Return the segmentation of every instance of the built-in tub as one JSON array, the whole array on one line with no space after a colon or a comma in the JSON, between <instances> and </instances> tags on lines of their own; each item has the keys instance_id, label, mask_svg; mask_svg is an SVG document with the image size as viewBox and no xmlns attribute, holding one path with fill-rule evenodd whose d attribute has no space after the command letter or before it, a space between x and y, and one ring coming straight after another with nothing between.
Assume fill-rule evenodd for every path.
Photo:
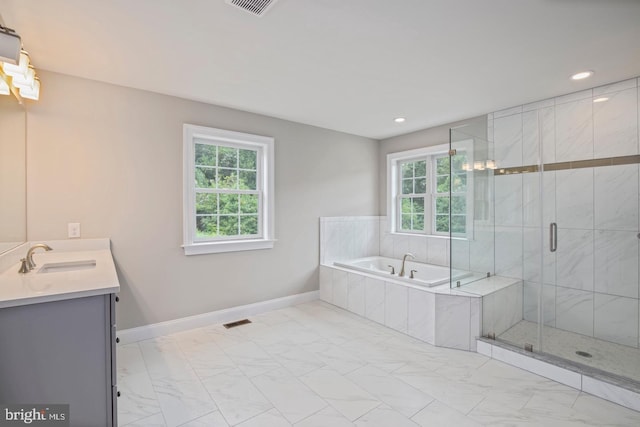
<instances>
[{"instance_id":1,"label":"built-in tub","mask_svg":"<svg viewBox=\"0 0 640 427\"><path fill-rule=\"evenodd\" d=\"M403 260L378 256L373 256L344 261L335 261L334 265L340 267L380 276L384 279L391 279L418 286L431 287L449 283L449 277L450 271L448 267L441 266L406 260L405 265L405 277L399 277ZM409 278L411 270L415 270L413 279ZM391 265L396 273L391 275Z\"/></svg>"}]
</instances>

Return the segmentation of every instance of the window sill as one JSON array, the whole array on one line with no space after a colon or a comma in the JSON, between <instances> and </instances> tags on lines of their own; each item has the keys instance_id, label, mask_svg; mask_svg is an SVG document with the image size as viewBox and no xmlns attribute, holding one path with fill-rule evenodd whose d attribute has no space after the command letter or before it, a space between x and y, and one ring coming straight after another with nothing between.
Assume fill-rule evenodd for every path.
<instances>
[{"instance_id":1,"label":"window sill","mask_svg":"<svg viewBox=\"0 0 640 427\"><path fill-rule=\"evenodd\" d=\"M186 256L195 255L243 251L270 249L274 247L275 240L259 239L261 240L245 240L231 241L211 242L195 243L186 245L182 245Z\"/></svg>"}]
</instances>

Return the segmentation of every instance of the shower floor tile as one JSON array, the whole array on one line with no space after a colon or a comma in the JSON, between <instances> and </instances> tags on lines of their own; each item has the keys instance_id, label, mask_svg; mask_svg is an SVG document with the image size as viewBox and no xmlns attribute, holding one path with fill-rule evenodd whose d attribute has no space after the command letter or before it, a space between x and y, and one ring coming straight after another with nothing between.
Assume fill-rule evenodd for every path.
<instances>
[{"instance_id":1,"label":"shower floor tile","mask_svg":"<svg viewBox=\"0 0 640 427\"><path fill-rule=\"evenodd\" d=\"M543 330L542 352L605 371L640 382L640 349L622 345L583 335L551 327L545 326ZM527 343L534 344L534 351L540 351L536 348L538 329L538 323L522 320L497 338L521 348ZM580 356L575 352L587 352L591 357Z\"/></svg>"},{"instance_id":2,"label":"shower floor tile","mask_svg":"<svg viewBox=\"0 0 640 427\"><path fill-rule=\"evenodd\" d=\"M640 426L640 413L617 405L476 353L435 347L323 302L315 301L252 317L252 324L227 329L214 325L118 347L118 380L123 393L118 400L120 427L163 426L167 427L290 426L324 427L380 425L388 426L575 425L599 426L603 425Z\"/></svg>"}]
</instances>

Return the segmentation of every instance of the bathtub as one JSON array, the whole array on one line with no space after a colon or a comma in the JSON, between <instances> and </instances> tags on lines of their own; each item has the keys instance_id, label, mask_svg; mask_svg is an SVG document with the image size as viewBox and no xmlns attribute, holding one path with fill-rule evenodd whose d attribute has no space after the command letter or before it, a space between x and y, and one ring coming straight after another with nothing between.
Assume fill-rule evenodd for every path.
<instances>
[{"instance_id":1,"label":"bathtub","mask_svg":"<svg viewBox=\"0 0 640 427\"><path fill-rule=\"evenodd\" d=\"M397 259L378 256L368 257L345 261L334 261L335 266L380 276L389 280L389 278L409 284L424 287L432 287L444 284L449 282L450 269L446 267L407 260L405 263L405 276L400 278L399 274L401 269L402 261ZM410 270L417 270L414 274L414 279L410 278ZM391 267L389 265L393 266L396 274L391 275Z\"/></svg>"}]
</instances>

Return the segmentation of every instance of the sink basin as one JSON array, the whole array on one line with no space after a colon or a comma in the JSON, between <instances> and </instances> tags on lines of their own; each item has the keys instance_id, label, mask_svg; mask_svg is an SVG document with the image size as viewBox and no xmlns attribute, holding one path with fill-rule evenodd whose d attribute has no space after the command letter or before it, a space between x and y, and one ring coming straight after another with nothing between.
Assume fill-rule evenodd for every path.
<instances>
[{"instance_id":1,"label":"sink basin","mask_svg":"<svg viewBox=\"0 0 640 427\"><path fill-rule=\"evenodd\" d=\"M84 270L92 269L96 267L96 260L82 260L80 261L61 262L55 263L48 263L43 265L38 271L38 273L49 273L64 272Z\"/></svg>"}]
</instances>

